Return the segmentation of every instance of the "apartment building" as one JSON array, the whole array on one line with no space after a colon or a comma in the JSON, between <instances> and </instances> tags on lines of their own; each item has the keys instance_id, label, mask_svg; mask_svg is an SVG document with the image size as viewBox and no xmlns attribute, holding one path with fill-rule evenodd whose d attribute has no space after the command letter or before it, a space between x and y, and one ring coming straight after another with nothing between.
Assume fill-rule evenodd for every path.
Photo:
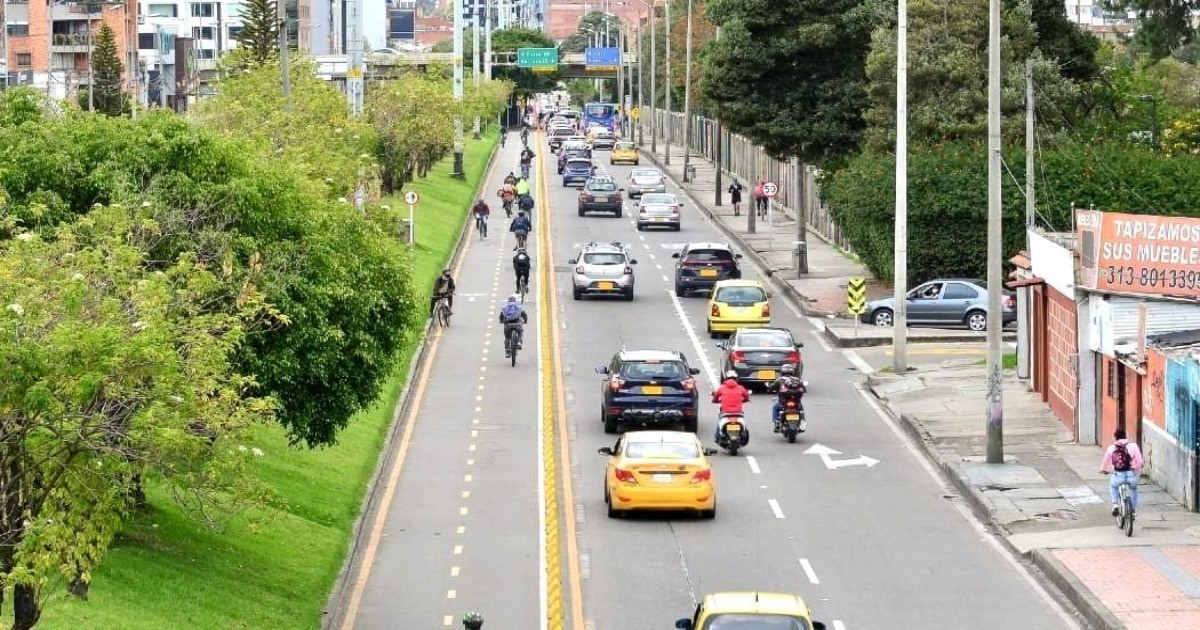
<instances>
[{"instance_id":1,"label":"apartment building","mask_svg":"<svg viewBox=\"0 0 1200 630\"><path fill-rule=\"evenodd\" d=\"M199 2L161 0L137 2L137 62L139 80L136 92L140 103L147 106L152 105L172 106L181 111L206 91L208 82L216 68L216 61L224 52L234 49L241 27L242 2L226 0L203 1Z\"/></svg>"}]
</instances>

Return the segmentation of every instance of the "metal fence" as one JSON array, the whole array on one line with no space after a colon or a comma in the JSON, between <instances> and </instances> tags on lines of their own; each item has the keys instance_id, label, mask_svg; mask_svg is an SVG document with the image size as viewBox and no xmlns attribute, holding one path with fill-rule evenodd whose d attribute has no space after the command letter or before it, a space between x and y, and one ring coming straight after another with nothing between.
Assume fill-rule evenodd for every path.
<instances>
[{"instance_id":1,"label":"metal fence","mask_svg":"<svg viewBox=\"0 0 1200 630\"><path fill-rule=\"evenodd\" d=\"M771 158L763 149L742 136L721 128L720 146L722 170L742 182L747 189L744 195L748 198L759 178L777 182L781 190L774 200L789 216L796 217L793 202L800 188L794 185L797 181L791 161ZM817 182L818 172L813 166L801 165L805 182L803 189L807 194L808 228L842 249L852 249L829 212L828 206L821 202ZM692 126L691 151L715 163L716 157L718 123L714 120L693 114L690 122ZM686 121L683 112L672 112L647 107L648 119L657 122L660 137L678 146L684 145Z\"/></svg>"}]
</instances>

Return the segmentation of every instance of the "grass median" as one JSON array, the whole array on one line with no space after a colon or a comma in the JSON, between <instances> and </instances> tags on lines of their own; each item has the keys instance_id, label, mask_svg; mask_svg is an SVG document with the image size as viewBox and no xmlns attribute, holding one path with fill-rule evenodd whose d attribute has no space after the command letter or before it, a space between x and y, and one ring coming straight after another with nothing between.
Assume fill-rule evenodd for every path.
<instances>
[{"instance_id":1,"label":"grass median","mask_svg":"<svg viewBox=\"0 0 1200 630\"><path fill-rule=\"evenodd\" d=\"M363 495L376 465L416 344L408 344L375 407L359 414L331 448L308 450L288 447L283 430L279 426L260 427L245 446L264 451L257 467L262 481L276 497L268 507L252 509L225 522L218 532L187 518L160 488L148 488L149 508L127 523L94 575L88 602L69 598L59 588L48 601L39 627L128 629L187 628L234 628L311 629L319 626L328 597L345 557ZM449 261L497 136L489 134L483 141L468 141L465 151L466 180L450 178L451 157L431 169L428 177L411 185L422 196L416 211L415 273L423 296L431 291L434 278ZM405 206L397 196L384 201L394 208ZM410 332L414 343L421 331Z\"/></svg>"}]
</instances>

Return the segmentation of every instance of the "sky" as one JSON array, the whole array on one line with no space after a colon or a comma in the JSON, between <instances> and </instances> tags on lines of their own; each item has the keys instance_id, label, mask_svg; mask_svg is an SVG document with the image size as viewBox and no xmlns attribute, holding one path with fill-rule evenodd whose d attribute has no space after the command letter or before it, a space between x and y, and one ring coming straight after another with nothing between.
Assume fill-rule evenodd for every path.
<instances>
[{"instance_id":1,"label":"sky","mask_svg":"<svg viewBox=\"0 0 1200 630\"><path fill-rule=\"evenodd\" d=\"M367 39L372 49L386 47L387 13L387 5L386 0L363 0L363 34Z\"/></svg>"}]
</instances>

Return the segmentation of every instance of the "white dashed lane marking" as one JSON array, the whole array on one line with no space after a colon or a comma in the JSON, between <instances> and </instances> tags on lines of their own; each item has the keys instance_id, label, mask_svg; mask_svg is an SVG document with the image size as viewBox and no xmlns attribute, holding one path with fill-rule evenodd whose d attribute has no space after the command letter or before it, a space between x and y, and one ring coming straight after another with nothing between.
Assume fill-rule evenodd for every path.
<instances>
[{"instance_id":1,"label":"white dashed lane marking","mask_svg":"<svg viewBox=\"0 0 1200 630\"><path fill-rule=\"evenodd\" d=\"M814 585L818 585L820 582L809 560L805 558L800 558L799 562L809 581Z\"/></svg>"},{"instance_id":2,"label":"white dashed lane marking","mask_svg":"<svg viewBox=\"0 0 1200 630\"><path fill-rule=\"evenodd\" d=\"M777 500L773 499L769 499L768 503L774 515L778 519L782 519L786 518Z\"/></svg>"},{"instance_id":3,"label":"white dashed lane marking","mask_svg":"<svg viewBox=\"0 0 1200 630\"><path fill-rule=\"evenodd\" d=\"M747 456L746 460L753 474L761 474L761 470L757 461L754 456Z\"/></svg>"}]
</instances>

